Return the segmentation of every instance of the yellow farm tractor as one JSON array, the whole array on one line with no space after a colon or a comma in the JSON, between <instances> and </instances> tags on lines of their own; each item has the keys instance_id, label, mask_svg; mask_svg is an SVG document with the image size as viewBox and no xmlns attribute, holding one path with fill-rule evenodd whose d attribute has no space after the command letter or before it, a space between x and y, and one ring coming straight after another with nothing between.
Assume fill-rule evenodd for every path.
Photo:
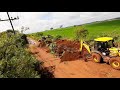
<instances>
[{"instance_id":1,"label":"yellow farm tractor","mask_svg":"<svg viewBox=\"0 0 120 90\"><path fill-rule=\"evenodd\" d=\"M94 47L90 49L88 45L84 44L86 45L84 45L90 54L91 55L91 59L95 62L97 63L106 62L106 63L111 65L112 67L113 68L118 70L119 68L120 70L120 48L115 47L114 43L114 39L111 37L102 37L94 39ZM81 41L81 46L83 46L82 42ZM79 49L82 50L82 47Z\"/></svg>"}]
</instances>

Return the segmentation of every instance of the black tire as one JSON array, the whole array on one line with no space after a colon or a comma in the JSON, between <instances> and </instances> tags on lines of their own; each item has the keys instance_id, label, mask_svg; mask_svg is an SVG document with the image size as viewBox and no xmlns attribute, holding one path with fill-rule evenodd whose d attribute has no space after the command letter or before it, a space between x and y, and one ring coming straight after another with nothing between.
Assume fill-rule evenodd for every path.
<instances>
[{"instance_id":1,"label":"black tire","mask_svg":"<svg viewBox=\"0 0 120 90\"><path fill-rule=\"evenodd\" d=\"M113 68L117 70L120 70L120 57L115 57L117 58L111 58L109 62L109 63L111 66Z\"/></svg>"},{"instance_id":2,"label":"black tire","mask_svg":"<svg viewBox=\"0 0 120 90\"><path fill-rule=\"evenodd\" d=\"M92 60L97 63L100 63L102 58L101 55L100 55L96 53L92 53Z\"/></svg>"}]
</instances>

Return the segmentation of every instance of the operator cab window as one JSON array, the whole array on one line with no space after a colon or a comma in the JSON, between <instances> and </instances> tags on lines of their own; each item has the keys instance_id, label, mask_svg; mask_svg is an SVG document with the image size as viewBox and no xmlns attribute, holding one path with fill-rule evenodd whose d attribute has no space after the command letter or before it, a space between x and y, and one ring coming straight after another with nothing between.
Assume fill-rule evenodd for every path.
<instances>
[{"instance_id":1,"label":"operator cab window","mask_svg":"<svg viewBox=\"0 0 120 90\"><path fill-rule=\"evenodd\" d=\"M97 42L95 46L95 49L101 52L103 52L107 49L106 45L108 44L104 42Z\"/></svg>"},{"instance_id":2,"label":"operator cab window","mask_svg":"<svg viewBox=\"0 0 120 90\"><path fill-rule=\"evenodd\" d=\"M108 41L108 48L114 47L114 40L110 40L112 41Z\"/></svg>"},{"instance_id":3,"label":"operator cab window","mask_svg":"<svg viewBox=\"0 0 120 90\"><path fill-rule=\"evenodd\" d=\"M97 50L102 47L100 42L97 42L96 40L94 47L96 50Z\"/></svg>"}]
</instances>

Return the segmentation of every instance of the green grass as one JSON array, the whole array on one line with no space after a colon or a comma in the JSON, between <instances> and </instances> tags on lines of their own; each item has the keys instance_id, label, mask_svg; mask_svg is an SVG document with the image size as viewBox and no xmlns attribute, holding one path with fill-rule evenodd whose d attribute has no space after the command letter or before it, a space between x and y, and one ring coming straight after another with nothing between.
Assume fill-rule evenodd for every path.
<instances>
[{"instance_id":1,"label":"green grass","mask_svg":"<svg viewBox=\"0 0 120 90\"><path fill-rule=\"evenodd\" d=\"M111 21L107 21L99 23L96 23L84 25L84 26L89 32L89 37L93 37L92 36L96 37L100 35L102 33L107 33L105 34L115 31L119 33L120 33L120 20L113 20ZM111 37L112 37L112 36L111 35Z\"/></svg>"},{"instance_id":2,"label":"green grass","mask_svg":"<svg viewBox=\"0 0 120 90\"><path fill-rule=\"evenodd\" d=\"M118 33L119 35L120 33L120 20L111 20L113 21L108 21L96 22L89 24L87 24L83 25L84 28L88 30L89 33L88 38L90 39L94 39L92 38L98 37L103 33L109 34L109 33L114 31ZM43 34L44 36L49 34L50 35L55 36L60 35L65 38L70 39L74 39L75 37L75 30L81 28L81 26L75 26L77 27L70 26L72 27L62 28L56 29L44 31ZM31 36L36 39L38 39L41 37L37 36L37 33L32 33L34 34L29 34L29 36ZM112 38L112 35L111 36Z\"/></svg>"}]
</instances>

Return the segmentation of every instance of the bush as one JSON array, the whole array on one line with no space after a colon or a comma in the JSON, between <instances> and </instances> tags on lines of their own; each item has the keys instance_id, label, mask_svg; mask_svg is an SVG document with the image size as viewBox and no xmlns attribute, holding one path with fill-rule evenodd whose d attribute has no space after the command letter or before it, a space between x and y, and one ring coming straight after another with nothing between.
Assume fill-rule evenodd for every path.
<instances>
[{"instance_id":1,"label":"bush","mask_svg":"<svg viewBox=\"0 0 120 90\"><path fill-rule=\"evenodd\" d=\"M57 35L54 39L55 40L59 40L63 37L61 35Z\"/></svg>"},{"instance_id":2,"label":"bush","mask_svg":"<svg viewBox=\"0 0 120 90\"><path fill-rule=\"evenodd\" d=\"M50 29L51 30L53 30L52 26Z\"/></svg>"},{"instance_id":3,"label":"bush","mask_svg":"<svg viewBox=\"0 0 120 90\"><path fill-rule=\"evenodd\" d=\"M37 60L26 51L25 50L27 42L26 35L22 34L18 33L20 34L12 35L12 36L8 38L8 37L7 33L3 32L2 34L1 32L0 43L0 78L38 78L41 76L37 73L39 72L35 70L35 65L37 62Z\"/></svg>"},{"instance_id":4,"label":"bush","mask_svg":"<svg viewBox=\"0 0 120 90\"><path fill-rule=\"evenodd\" d=\"M36 60L27 53L25 52L27 51L25 51L21 49L21 50L17 51L15 55L8 59L3 59L2 58L1 63L2 61L0 69L2 75L6 78L32 78L41 77L37 74L39 73L33 69L35 69L35 65L33 64L35 64L37 60L35 61ZM22 54L21 52L22 51Z\"/></svg>"},{"instance_id":5,"label":"bush","mask_svg":"<svg viewBox=\"0 0 120 90\"><path fill-rule=\"evenodd\" d=\"M75 32L76 36L76 40L82 39L86 39L86 38L89 33L87 32L89 31L83 28L80 29L77 29Z\"/></svg>"},{"instance_id":6,"label":"bush","mask_svg":"<svg viewBox=\"0 0 120 90\"><path fill-rule=\"evenodd\" d=\"M39 37L42 37L43 35L43 33L41 32L39 32L35 34Z\"/></svg>"},{"instance_id":7,"label":"bush","mask_svg":"<svg viewBox=\"0 0 120 90\"><path fill-rule=\"evenodd\" d=\"M47 38L53 39L53 36L51 35L47 35Z\"/></svg>"}]
</instances>

